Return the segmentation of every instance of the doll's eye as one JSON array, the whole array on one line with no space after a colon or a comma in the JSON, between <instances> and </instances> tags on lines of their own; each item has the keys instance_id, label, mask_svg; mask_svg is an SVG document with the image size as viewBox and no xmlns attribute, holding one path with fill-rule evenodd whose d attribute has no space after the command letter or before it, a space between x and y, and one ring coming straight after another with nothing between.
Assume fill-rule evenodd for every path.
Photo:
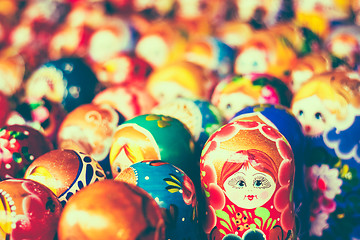
<instances>
[{"instance_id":1,"label":"doll's eye","mask_svg":"<svg viewBox=\"0 0 360 240\"><path fill-rule=\"evenodd\" d=\"M117 165L116 170L119 174L121 171L121 170L120 166L118 166Z\"/></svg>"},{"instance_id":2,"label":"doll's eye","mask_svg":"<svg viewBox=\"0 0 360 240\"><path fill-rule=\"evenodd\" d=\"M231 109L232 105L231 107L231 104L227 104L226 107L226 109Z\"/></svg>"},{"instance_id":3,"label":"doll's eye","mask_svg":"<svg viewBox=\"0 0 360 240\"><path fill-rule=\"evenodd\" d=\"M302 116L304 114L303 110L300 110L298 114L300 116Z\"/></svg>"},{"instance_id":4,"label":"doll's eye","mask_svg":"<svg viewBox=\"0 0 360 240\"><path fill-rule=\"evenodd\" d=\"M246 185L245 181L241 180L239 181L238 181L237 185L240 187L245 187Z\"/></svg>"},{"instance_id":5,"label":"doll's eye","mask_svg":"<svg viewBox=\"0 0 360 240\"><path fill-rule=\"evenodd\" d=\"M318 113L315 113L315 117L318 121L319 120L325 121L325 120L320 112L316 112Z\"/></svg>"},{"instance_id":6,"label":"doll's eye","mask_svg":"<svg viewBox=\"0 0 360 240\"><path fill-rule=\"evenodd\" d=\"M242 189L244 187L246 187L246 183L245 179L241 176L237 176L233 178L228 182L228 185L232 186L233 188Z\"/></svg>"},{"instance_id":7,"label":"doll's eye","mask_svg":"<svg viewBox=\"0 0 360 240\"><path fill-rule=\"evenodd\" d=\"M255 178L253 182L253 186L257 188L268 188L272 185L271 184L266 178L262 176L259 176Z\"/></svg>"}]
</instances>

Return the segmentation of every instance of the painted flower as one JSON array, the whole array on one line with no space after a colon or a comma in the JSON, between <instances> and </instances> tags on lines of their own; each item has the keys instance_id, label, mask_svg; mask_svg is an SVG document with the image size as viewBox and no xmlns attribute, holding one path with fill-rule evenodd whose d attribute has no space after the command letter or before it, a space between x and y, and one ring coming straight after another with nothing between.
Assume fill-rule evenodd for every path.
<instances>
[{"instance_id":1,"label":"painted flower","mask_svg":"<svg viewBox=\"0 0 360 240\"><path fill-rule=\"evenodd\" d=\"M157 121L157 123L158 127L163 128L171 125L171 121L174 120L170 117L160 115L148 114L150 115L146 116L146 121L155 121L153 120Z\"/></svg>"},{"instance_id":2,"label":"painted flower","mask_svg":"<svg viewBox=\"0 0 360 240\"><path fill-rule=\"evenodd\" d=\"M311 219L310 235L313 236L318 236L318 237L322 236L324 230L328 228L329 226L327 222L327 220L329 217L330 216L326 213L321 213L314 216Z\"/></svg>"},{"instance_id":3,"label":"painted flower","mask_svg":"<svg viewBox=\"0 0 360 240\"><path fill-rule=\"evenodd\" d=\"M321 195L322 196L319 196L313 204L313 207L312 212L316 213L320 213L320 212L329 214L335 211L336 207L336 203L333 199L329 199Z\"/></svg>"},{"instance_id":4,"label":"painted flower","mask_svg":"<svg viewBox=\"0 0 360 240\"><path fill-rule=\"evenodd\" d=\"M320 166L315 165L311 167L310 172L310 184L313 190L317 190L321 191L326 198L330 199L334 199L336 195L341 193L341 190L342 180L338 178L339 174L339 170L335 168L331 169L330 169L328 165L324 164Z\"/></svg>"}]
</instances>

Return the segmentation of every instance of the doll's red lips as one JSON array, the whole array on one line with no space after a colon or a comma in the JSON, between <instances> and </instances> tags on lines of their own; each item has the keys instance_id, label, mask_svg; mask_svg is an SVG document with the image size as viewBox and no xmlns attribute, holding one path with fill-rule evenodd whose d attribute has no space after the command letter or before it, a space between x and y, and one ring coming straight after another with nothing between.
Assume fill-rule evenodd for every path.
<instances>
[{"instance_id":1,"label":"doll's red lips","mask_svg":"<svg viewBox=\"0 0 360 240\"><path fill-rule=\"evenodd\" d=\"M249 201L251 201L255 198L257 198L257 196L255 195L246 195L245 198L248 198Z\"/></svg>"}]
</instances>

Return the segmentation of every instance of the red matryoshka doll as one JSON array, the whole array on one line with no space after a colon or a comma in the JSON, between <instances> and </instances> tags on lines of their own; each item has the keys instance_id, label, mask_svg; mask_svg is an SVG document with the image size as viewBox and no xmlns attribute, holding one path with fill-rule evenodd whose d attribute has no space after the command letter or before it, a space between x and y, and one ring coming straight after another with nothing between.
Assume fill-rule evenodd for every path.
<instances>
[{"instance_id":1,"label":"red matryoshka doll","mask_svg":"<svg viewBox=\"0 0 360 240\"><path fill-rule=\"evenodd\" d=\"M52 147L50 143L40 132L36 130L31 127L22 125L7 125L0 128L0 179L13 178L22 178L25 172L28 167L35 159L44 154L50 151Z\"/></svg>"},{"instance_id":2,"label":"red matryoshka doll","mask_svg":"<svg viewBox=\"0 0 360 240\"><path fill-rule=\"evenodd\" d=\"M291 92L281 80L275 77L264 74L249 74L245 75L235 75L219 82L215 88L210 101L219 109L224 118L228 121L239 111L248 106L267 103L268 104L279 104L290 107L291 98Z\"/></svg>"},{"instance_id":3,"label":"red matryoshka doll","mask_svg":"<svg viewBox=\"0 0 360 240\"><path fill-rule=\"evenodd\" d=\"M114 137L110 152L110 162L112 169L113 176L116 177L120 172L134 163L146 160L160 160L168 162L183 170L194 181L193 177L198 177L198 164L195 160L194 155L194 141L189 131L182 122L177 119L168 116L153 114L145 114L126 121L117 128Z\"/></svg>"},{"instance_id":4,"label":"red matryoshka doll","mask_svg":"<svg viewBox=\"0 0 360 240\"><path fill-rule=\"evenodd\" d=\"M174 63L154 70L150 75L147 81L146 88L150 95L154 97L158 102L164 102L180 97L200 99L209 99L211 92L211 90L214 84L214 80L207 76L203 68L193 63L183 61Z\"/></svg>"},{"instance_id":5,"label":"red matryoshka doll","mask_svg":"<svg viewBox=\"0 0 360 240\"><path fill-rule=\"evenodd\" d=\"M132 164L131 166L120 173L115 179L117 181L121 181L138 186L143 189L154 198L162 210L165 221L166 227L165 231L166 239L183 239L196 240L201 239L199 230L197 211L197 197L194 185L191 179L180 169L166 162L158 160L153 160L151 161L144 161Z\"/></svg>"},{"instance_id":6,"label":"red matryoshka doll","mask_svg":"<svg viewBox=\"0 0 360 240\"><path fill-rule=\"evenodd\" d=\"M190 42L188 43L184 57L184 59L190 62L194 63L215 74L216 77L223 78L227 76L233 72L233 67L235 55L235 51L229 46L225 44L225 43L214 37L207 36Z\"/></svg>"},{"instance_id":7,"label":"red matryoshka doll","mask_svg":"<svg viewBox=\"0 0 360 240\"><path fill-rule=\"evenodd\" d=\"M143 59L128 53L122 53L114 56L101 63L93 63L92 67L99 81L106 86L111 86L125 84L145 84L146 80L152 71L152 67Z\"/></svg>"},{"instance_id":8,"label":"red matryoshka doll","mask_svg":"<svg viewBox=\"0 0 360 240\"><path fill-rule=\"evenodd\" d=\"M309 209L311 201L308 188L306 186L305 172L306 150L306 143L304 133L303 135L301 124L291 112L291 109L280 105L258 104L260 105L249 106L238 112L231 120L231 122L239 120L255 121L262 122L269 125L278 130L286 139L290 145L294 155L295 173L294 181L293 200L295 205L297 221L296 222L296 228L298 232L298 236L302 239L309 239L309 226L310 228L309 219L310 213Z\"/></svg>"},{"instance_id":9,"label":"red matryoshka doll","mask_svg":"<svg viewBox=\"0 0 360 240\"><path fill-rule=\"evenodd\" d=\"M137 239L142 240L150 239L155 240L165 240L165 223L160 208L154 199L144 190L134 185L123 182L111 180L104 180L93 184L85 188L72 197L64 208L59 221L58 232L58 240L77 239L86 239L90 240L107 239L118 240L129 239L133 240Z\"/></svg>"},{"instance_id":10,"label":"red matryoshka doll","mask_svg":"<svg viewBox=\"0 0 360 240\"><path fill-rule=\"evenodd\" d=\"M109 161L108 157L112 143L112 139L116 129L124 120L123 116L121 115L114 109L108 105L104 104L96 105L98 104L84 104L75 109L66 116L61 125L57 137L57 146L61 149L71 149L91 155L96 161L98 161L105 171L109 171L107 174L110 174Z\"/></svg>"},{"instance_id":11,"label":"red matryoshka doll","mask_svg":"<svg viewBox=\"0 0 360 240\"><path fill-rule=\"evenodd\" d=\"M351 0L329 0L325 1L321 0L295 0L293 1L295 17L295 22L300 26L305 27L309 29L323 39L328 35L333 25L338 25L339 23L350 22L351 12Z\"/></svg>"},{"instance_id":12,"label":"red matryoshka doll","mask_svg":"<svg viewBox=\"0 0 360 240\"><path fill-rule=\"evenodd\" d=\"M274 25L280 21L283 21L290 17L289 12L290 6L287 6L287 1L281 0L261 0L249 2L245 0L234 0L235 5L237 14L237 19L242 22L248 22L258 27L261 26L265 26L269 27Z\"/></svg>"},{"instance_id":13,"label":"red matryoshka doll","mask_svg":"<svg viewBox=\"0 0 360 240\"><path fill-rule=\"evenodd\" d=\"M350 69L358 70L360 62L360 26L352 24L350 25L338 26L332 30L327 38L326 37L325 44L326 48L332 56L336 58L346 66Z\"/></svg>"},{"instance_id":14,"label":"red matryoshka doll","mask_svg":"<svg viewBox=\"0 0 360 240\"><path fill-rule=\"evenodd\" d=\"M360 132L360 80L351 73L338 71L332 71L315 76L302 86L294 96L292 110L299 120L307 137L307 155L306 159L307 173L306 177L308 188L311 194L310 221L310 229L309 234L312 239L355 239L360 238L359 229L359 222L353 220L360 214L358 202L360 201L359 188L360 156L359 152Z\"/></svg>"},{"instance_id":15,"label":"red matryoshka doll","mask_svg":"<svg viewBox=\"0 0 360 240\"><path fill-rule=\"evenodd\" d=\"M260 122L250 121L234 121L223 126L210 137L203 150L200 165L202 186L208 203L207 218L204 227L205 232L209 235L209 239L265 239L269 240L282 239L296 239L295 218L295 212L293 200L294 174L295 169L292 150L287 141L279 131L269 125Z\"/></svg>"},{"instance_id":16,"label":"red matryoshka doll","mask_svg":"<svg viewBox=\"0 0 360 240\"><path fill-rule=\"evenodd\" d=\"M13 49L9 48L3 49L0 53L0 92L3 92L7 96L11 96L15 94L20 88L23 81L24 76L25 72L25 62L23 57Z\"/></svg>"},{"instance_id":17,"label":"red matryoshka doll","mask_svg":"<svg viewBox=\"0 0 360 240\"><path fill-rule=\"evenodd\" d=\"M152 108L157 104L156 100L147 92L144 86L138 83L126 83L116 86L112 86L105 89L97 94L93 100L93 104L105 104L109 105L119 112L126 120L130 119L139 115L149 113Z\"/></svg>"},{"instance_id":18,"label":"red matryoshka doll","mask_svg":"<svg viewBox=\"0 0 360 240\"><path fill-rule=\"evenodd\" d=\"M187 40L181 33L177 28L165 21L161 21L150 25L146 31L142 32L141 36L136 44L135 48L135 52L136 56L142 58L146 61L155 69L182 59L184 53L186 48Z\"/></svg>"},{"instance_id":19,"label":"red matryoshka doll","mask_svg":"<svg viewBox=\"0 0 360 240\"><path fill-rule=\"evenodd\" d=\"M195 151L200 155L203 147L210 135L223 125L223 120L219 110L214 105L207 101L203 100L183 98L177 98L171 101L165 102L154 107L151 111L151 113L160 114L176 118L182 122L189 130L192 135L195 142Z\"/></svg>"},{"instance_id":20,"label":"red matryoshka doll","mask_svg":"<svg viewBox=\"0 0 360 240\"><path fill-rule=\"evenodd\" d=\"M234 21L227 21L225 22L217 28L214 29L215 33L213 34L219 39L229 46L236 50L238 50L250 39L254 32L254 30L252 26L248 23L240 22L236 20L232 20Z\"/></svg>"},{"instance_id":21,"label":"red matryoshka doll","mask_svg":"<svg viewBox=\"0 0 360 240\"><path fill-rule=\"evenodd\" d=\"M49 188L57 197L63 206L64 206L69 199L81 189L97 181L105 180L105 173L99 164L89 155L72 150L66 150L56 149L40 156L29 166L25 173L24 178L27 179L33 180L42 184Z\"/></svg>"},{"instance_id":22,"label":"red matryoshka doll","mask_svg":"<svg viewBox=\"0 0 360 240\"><path fill-rule=\"evenodd\" d=\"M286 78L294 61L295 61L297 57L295 49L290 45L278 34L269 30L261 30L256 32L248 42L244 44L242 48L239 50L235 59L234 69L234 73L239 74L260 73L269 74L281 79Z\"/></svg>"},{"instance_id":23,"label":"red matryoshka doll","mask_svg":"<svg viewBox=\"0 0 360 240\"><path fill-rule=\"evenodd\" d=\"M89 40L88 51L88 56L90 60L98 63L106 61L120 53L129 52L133 50L137 39L137 34L134 29L128 21L119 17L112 17L108 16L103 24L92 33Z\"/></svg>"},{"instance_id":24,"label":"red matryoshka doll","mask_svg":"<svg viewBox=\"0 0 360 240\"><path fill-rule=\"evenodd\" d=\"M327 53L323 52L323 53L315 52L304 56L297 59L291 69L290 77L289 81L288 86L293 93L296 93L305 82L310 79L314 75L330 71L332 69L332 65L330 57Z\"/></svg>"},{"instance_id":25,"label":"red matryoshka doll","mask_svg":"<svg viewBox=\"0 0 360 240\"><path fill-rule=\"evenodd\" d=\"M25 92L26 97L40 99L43 97L54 102L61 103L66 111L70 112L77 107L83 104L90 103L95 95L95 89L98 81L95 75L89 66L80 58L63 58L56 60L47 62L33 72L29 79L26 81Z\"/></svg>"},{"instance_id":26,"label":"red matryoshka doll","mask_svg":"<svg viewBox=\"0 0 360 240\"><path fill-rule=\"evenodd\" d=\"M45 240L54 239L55 235L56 235L58 223L61 215L62 207L59 201L52 191L45 186L35 181L22 179L9 179L0 182L0 212L1 216L0 227L0 239L6 239L19 240L23 239L36 240Z\"/></svg>"}]
</instances>

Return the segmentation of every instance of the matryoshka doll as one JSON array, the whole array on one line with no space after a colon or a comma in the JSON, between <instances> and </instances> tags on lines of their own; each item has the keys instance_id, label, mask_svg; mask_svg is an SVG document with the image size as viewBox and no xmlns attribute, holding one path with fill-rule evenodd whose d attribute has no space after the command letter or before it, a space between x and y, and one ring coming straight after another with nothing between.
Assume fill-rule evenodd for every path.
<instances>
[{"instance_id":1,"label":"matryoshka doll","mask_svg":"<svg viewBox=\"0 0 360 240\"><path fill-rule=\"evenodd\" d=\"M54 239L62 210L62 207L59 201L52 191L45 186L35 181L23 179L8 179L0 182L0 212L1 216L0 227L0 238L4 239L21 240L19 239L40 240L45 240Z\"/></svg>"},{"instance_id":2,"label":"matryoshka doll","mask_svg":"<svg viewBox=\"0 0 360 240\"><path fill-rule=\"evenodd\" d=\"M359 89L360 83L358 76L351 72L333 71L315 76L302 86L294 96L292 106L292 110L302 124L303 130L307 138L307 153L306 162L307 170L306 175L307 185L311 194L310 221L310 239L355 239L360 237L359 231L360 225L356 220L359 215L360 190L359 185L359 165L360 159L359 155L360 97Z\"/></svg>"},{"instance_id":3,"label":"matryoshka doll","mask_svg":"<svg viewBox=\"0 0 360 240\"><path fill-rule=\"evenodd\" d=\"M117 128L114 137L110 152L110 162L112 169L113 177L116 177L120 172L134 163L146 160L160 160L168 162L183 170L194 182L193 176L198 177L198 162L195 161L194 154L194 141L189 131L182 122L177 119L168 116L153 114L145 114L126 121Z\"/></svg>"},{"instance_id":4,"label":"matryoshka doll","mask_svg":"<svg viewBox=\"0 0 360 240\"><path fill-rule=\"evenodd\" d=\"M162 103L154 107L151 111L151 113L160 114L176 118L182 122L189 130L192 135L195 142L195 152L200 154L205 143L211 134L221 127L223 123L223 119L221 115L219 110L214 105L209 102L204 100L184 98L176 98L174 100Z\"/></svg>"},{"instance_id":5,"label":"matryoshka doll","mask_svg":"<svg viewBox=\"0 0 360 240\"><path fill-rule=\"evenodd\" d=\"M109 154L113 136L117 127L124 121L124 117L109 105L103 104L85 104L78 107L68 114L62 122L57 137L57 146L61 149L73 149L90 155L97 161L98 161L105 171L109 171L106 175L110 174L109 160L108 157Z\"/></svg>"},{"instance_id":6,"label":"matryoshka doll","mask_svg":"<svg viewBox=\"0 0 360 240\"><path fill-rule=\"evenodd\" d=\"M22 178L25 172L28 167L35 159L44 154L52 150L52 145L45 137L42 133L35 129L29 126L21 125L4 125L0 130L0 179L15 178Z\"/></svg>"},{"instance_id":7,"label":"matryoshka doll","mask_svg":"<svg viewBox=\"0 0 360 240\"><path fill-rule=\"evenodd\" d=\"M153 160L151 161L145 161L134 163L128 168L124 169L115 179L117 181L121 181L138 186L143 189L155 199L162 211L165 221L166 226L165 233L166 239L170 240L181 239L191 239L196 240L201 239L198 225L197 206L197 198L194 185L191 179L180 169L166 162L158 160Z\"/></svg>"},{"instance_id":8,"label":"matryoshka doll","mask_svg":"<svg viewBox=\"0 0 360 240\"><path fill-rule=\"evenodd\" d=\"M274 31L269 30L260 30L253 34L250 40L239 50L235 59L234 68L234 73L237 74L259 73L272 75L280 79L286 78L290 71L290 68L297 57L296 49L290 45L288 41L284 40L285 38Z\"/></svg>"},{"instance_id":9,"label":"matryoshka doll","mask_svg":"<svg viewBox=\"0 0 360 240\"><path fill-rule=\"evenodd\" d=\"M24 179L28 179L33 180L42 184L49 188L54 193L61 203L64 206L71 197L83 188L95 182L100 181L105 179L105 174L102 168L90 155L72 150L67 150L57 149L46 153L37 158L28 168L25 173Z\"/></svg>"},{"instance_id":10,"label":"matryoshka doll","mask_svg":"<svg viewBox=\"0 0 360 240\"><path fill-rule=\"evenodd\" d=\"M293 200L294 174L295 170L292 150L284 136L276 129L262 122L250 121L234 121L223 126L210 137L203 150L200 165L202 186L208 203L207 217L204 229L210 239L265 239L269 240L282 239L296 239L295 212Z\"/></svg>"},{"instance_id":11,"label":"matryoshka doll","mask_svg":"<svg viewBox=\"0 0 360 240\"><path fill-rule=\"evenodd\" d=\"M185 61L180 61L154 70L150 75L147 81L146 86L147 91L159 102L163 102L171 100L179 97L203 99L209 99L211 92L211 90L214 84L214 80L207 76L203 68L193 63Z\"/></svg>"},{"instance_id":12,"label":"matryoshka doll","mask_svg":"<svg viewBox=\"0 0 360 240\"><path fill-rule=\"evenodd\" d=\"M295 170L294 187L293 196L296 212L296 228L300 239L308 239L309 227L309 221L310 213L309 209L310 203L310 199L309 192L306 186L305 173L305 161L306 153L305 155L306 146L305 137L302 131L301 125L297 118L292 114L291 109L277 104L257 104L259 105L249 106L240 111L229 121L232 122L239 120L249 120L262 122L271 126L279 131L286 139L289 143L294 154Z\"/></svg>"},{"instance_id":13,"label":"matryoshka doll","mask_svg":"<svg viewBox=\"0 0 360 240\"><path fill-rule=\"evenodd\" d=\"M265 103L272 104L281 104L289 107L291 100L291 93L287 86L279 78L264 74L248 74L246 75L235 75L219 82L212 93L211 101L220 111L224 118L228 121L239 111L248 106Z\"/></svg>"},{"instance_id":14,"label":"matryoshka doll","mask_svg":"<svg viewBox=\"0 0 360 240\"><path fill-rule=\"evenodd\" d=\"M39 99L43 97L54 102L61 103L66 111L70 112L71 111L82 104L89 103L91 102L95 95L96 86L98 82L95 75L88 65L80 58L62 58L57 60L47 62L34 71L26 83L25 88L25 93L26 97Z\"/></svg>"},{"instance_id":15,"label":"matryoshka doll","mask_svg":"<svg viewBox=\"0 0 360 240\"><path fill-rule=\"evenodd\" d=\"M165 240L165 223L160 208L154 199L144 190L137 186L123 182L111 180L100 181L90 185L73 196L65 206L59 220L58 231L58 240L77 239L84 239L93 240L104 239L121 240L125 239L154 240Z\"/></svg>"}]
</instances>

